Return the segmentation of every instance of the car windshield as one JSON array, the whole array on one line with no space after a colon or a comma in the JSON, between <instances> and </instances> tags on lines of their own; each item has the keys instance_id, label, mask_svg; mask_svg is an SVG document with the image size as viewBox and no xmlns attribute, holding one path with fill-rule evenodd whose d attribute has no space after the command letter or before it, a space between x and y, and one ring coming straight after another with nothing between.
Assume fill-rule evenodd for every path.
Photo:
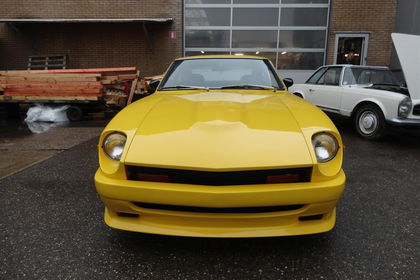
<instances>
[{"instance_id":1,"label":"car windshield","mask_svg":"<svg viewBox=\"0 0 420 280\"><path fill-rule=\"evenodd\" d=\"M364 85L368 84L379 85L398 85L400 84L398 80L391 71L387 69L371 68L364 68L350 67L345 70L343 81L343 85Z\"/></svg>"},{"instance_id":2,"label":"car windshield","mask_svg":"<svg viewBox=\"0 0 420 280\"><path fill-rule=\"evenodd\" d=\"M178 60L173 63L168 72L159 89L162 90L180 90L202 88L219 89L228 88L232 89L236 88L245 89L283 89L283 86L275 75L274 70L269 62L261 59L243 58L202 58L194 59Z\"/></svg>"}]
</instances>

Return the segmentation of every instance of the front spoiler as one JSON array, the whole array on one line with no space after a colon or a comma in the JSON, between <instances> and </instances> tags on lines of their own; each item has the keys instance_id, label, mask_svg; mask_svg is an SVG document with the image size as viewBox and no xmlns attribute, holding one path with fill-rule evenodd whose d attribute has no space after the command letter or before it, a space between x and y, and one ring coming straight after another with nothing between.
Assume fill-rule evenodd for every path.
<instances>
[{"instance_id":1,"label":"front spoiler","mask_svg":"<svg viewBox=\"0 0 420 280\"><path fill-rule=\"evenodd\" d=\"M331 230L335 223L335 208L338 200L344 190L345 176L342 170L337 176L328 181L307 183L252 185L242 186L205 186L146 182L112 179L105 176L99 168L95 176L96 189L105 205L105 222L111 227L124 230L157 234L199 237L256 237L298 235L325 232ZM303 204L302 208L294 210L258 213L203 213L143 208L137 206L132 202L137 202L174 205L221 208L226 207L252 207ZM301 221L300 217L323 215L320 219ZM131 216L121 216L120 213L136 214Z\"/></svg>"}]
</instances>

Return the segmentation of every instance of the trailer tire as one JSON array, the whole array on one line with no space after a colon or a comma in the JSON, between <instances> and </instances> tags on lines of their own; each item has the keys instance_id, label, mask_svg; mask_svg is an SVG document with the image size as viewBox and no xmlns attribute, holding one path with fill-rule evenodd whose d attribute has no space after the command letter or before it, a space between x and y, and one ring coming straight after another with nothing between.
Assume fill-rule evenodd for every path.
<instances>
[{"instance_id":1,"label":"trailer tire","mask_svg":"<svg viewBox=\"0 0 420 280\"><path fill-rule=\"evenodd\" d=\"M20 107L18 103L11 103L9 104L5 104L6 111L7 113L7 117L10 118L15 118L19 117L20 113Z\"/></svg>"},{"instance_id":2,"label":"trailer tire","mask_svg":"<svg viewBox=\"0 0 420 280\"><path fill-rule=\"evenodd\" d=\"M66 114L69 120L73 122L80 121L83 119L83 112L81 108L77 106L71 106L66 110Z\"/></svg>"}]
</instances>

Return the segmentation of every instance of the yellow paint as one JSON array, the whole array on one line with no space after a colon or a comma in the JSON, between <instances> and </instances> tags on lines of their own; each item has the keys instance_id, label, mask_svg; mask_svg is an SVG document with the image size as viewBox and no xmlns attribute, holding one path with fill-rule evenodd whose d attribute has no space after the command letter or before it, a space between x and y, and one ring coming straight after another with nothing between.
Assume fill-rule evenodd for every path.
<instances>
[{"instance_id":1,"label":"yellow paint","mask_svg":"<svg viewBox=\"0 0 420 280\"><path fill-rule=\"evenodd\" d=\"M335 224L335 206L344 189L345 175L341 168L343 159L342 140L336 128L326 115L316 107L285 91L253 90L231 90L197 90L161 91L134 103L122 110L104 129L98 146L100 167L95 177L97 190L106 206L105 220L108 225L120 229L170 235L231 237L296 235L329 231ZM223 171L271 169L313 166L312 178L310 183L250 185L242 186L207 186L131 181L126 180L124 164L154 167L194 170ZM143 209L133 206L132 201L160 204L206 207L249 207L306 204L301 210L259 214L211 214ZM313 134L324 131L329 132L337 138L340 148L336 157L328 163L317 163L311 140ZM105 157L101 147L104 137L116 130L128 136L120 163ZM308 221L298 221L299 216L324 214L322 220ZM140 213L140 218L118 217L115 212Z\"/></svg>"}]
</instances>

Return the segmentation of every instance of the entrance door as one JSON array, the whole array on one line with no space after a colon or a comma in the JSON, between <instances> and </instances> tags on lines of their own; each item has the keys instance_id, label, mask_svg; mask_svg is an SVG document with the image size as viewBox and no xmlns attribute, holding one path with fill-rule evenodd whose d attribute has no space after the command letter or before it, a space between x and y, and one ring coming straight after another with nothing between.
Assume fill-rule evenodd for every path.
<instances>
[{"instance_id":1,"label":"entrance door","mask_svg":"<svg viewBox=\"0 0 420 280\"><path fill-rule=\"evenodd\" d=\"M334 64L347 64L362 65L366 65L367 54L368 46L368 42L369 34L336 34L335 49Z\"/></svg>"}]
</instances>

